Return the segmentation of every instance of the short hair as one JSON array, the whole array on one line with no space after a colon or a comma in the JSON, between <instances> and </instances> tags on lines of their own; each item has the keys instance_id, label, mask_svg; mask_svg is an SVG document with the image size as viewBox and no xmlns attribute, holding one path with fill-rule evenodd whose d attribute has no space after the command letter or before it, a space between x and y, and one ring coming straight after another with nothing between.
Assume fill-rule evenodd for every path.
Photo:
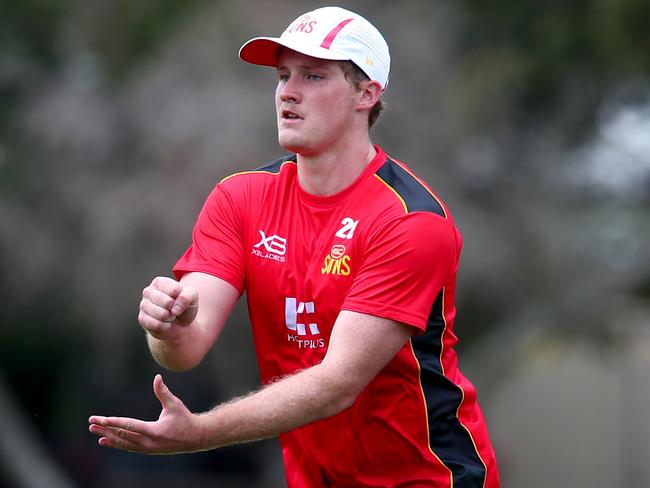
<instances>
[{"instance_id":1,"label":"short hair","mask_svg":"<svg viewBox=\"0 0 650 488\"><path fill-rule=\"evenodd\" d=\"M343 61L341 65L345 78L352 83L354 88L358 91L360 90L360 84L364 81L369 80L369 78L357 65L350 61ZM373 127L384 108L383 100L379 99L369 112L368 119L369 128Z\"/></svg>"}]
</instances>

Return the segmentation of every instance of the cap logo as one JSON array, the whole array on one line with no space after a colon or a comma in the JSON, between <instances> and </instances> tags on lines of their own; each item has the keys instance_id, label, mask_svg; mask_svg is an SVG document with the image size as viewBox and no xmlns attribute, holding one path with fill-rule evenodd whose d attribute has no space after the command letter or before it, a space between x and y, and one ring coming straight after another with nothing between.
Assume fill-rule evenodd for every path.
<instances>
[{"instance_id":1,"label":"cap logo","mask_svg":"<svg viewBox=\"0 0 650 488\"><path fill-rule=\"evenodd\" d=\"M354 19L350 18L345 20L340 23L333 29L330 32L325 38L320 47L325 49L329 49L336 37L345 26Z\"/></svg>"},{"instance_id":2,"label":"cap logo","mask_svg":"<svg viewBox=\"0 0 650 488\"><path fill-rule=\"evenodd\" d=\"M296 32L300 32L308 34L312 32L317 22L316 20L310 20L310 15L305 15L307 16L302 17L295 22L287 29L287 33L290 34Z\"/></svg>"}]
</instances>

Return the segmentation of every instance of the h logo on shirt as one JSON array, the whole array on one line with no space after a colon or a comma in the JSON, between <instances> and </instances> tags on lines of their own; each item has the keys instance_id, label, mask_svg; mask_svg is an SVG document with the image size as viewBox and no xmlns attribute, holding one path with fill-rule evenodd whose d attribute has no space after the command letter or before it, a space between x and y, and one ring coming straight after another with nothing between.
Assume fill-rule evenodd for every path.
<instances>
[{"instance_id":1,"label":"h logo on shirt","mask_svg":"<svg viewBox=\"0 0 650 488\"><path fill-rule=\"evenodd\" d=\"M298 323L299 315L304 315L306 320L305 321L309 320L309 315L313 315L315 312L315 307L314 302L300 302L295 298L286 297L285 300L285 320L286 326L289 330L294 331L300 336L304 336L307 335L306 328L308 326L311 334L316 335L320 334L317 324L314 322L310 322L306 325L305 323Z\"/></svg>"}]
</instances>

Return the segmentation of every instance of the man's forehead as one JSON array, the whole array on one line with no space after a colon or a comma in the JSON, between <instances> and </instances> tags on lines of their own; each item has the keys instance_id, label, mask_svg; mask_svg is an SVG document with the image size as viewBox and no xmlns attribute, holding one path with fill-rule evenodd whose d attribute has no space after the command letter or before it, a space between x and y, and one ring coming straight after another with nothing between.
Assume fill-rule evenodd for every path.
<instances>
[{"instance_id":1,"label":"man's forehead","mask_svg":"<svg viewBox=\"0 0 650 488\"><path fill-rule=\"evenodd\" d=\"M278 59L277 69L282 69L290 66L294 66L316 68L314 67L323 68L333 68L340 65L341 61L321 59L309 56L290 49L285 47L279 47L277 59Z\"/></svg>"}]
</instances>

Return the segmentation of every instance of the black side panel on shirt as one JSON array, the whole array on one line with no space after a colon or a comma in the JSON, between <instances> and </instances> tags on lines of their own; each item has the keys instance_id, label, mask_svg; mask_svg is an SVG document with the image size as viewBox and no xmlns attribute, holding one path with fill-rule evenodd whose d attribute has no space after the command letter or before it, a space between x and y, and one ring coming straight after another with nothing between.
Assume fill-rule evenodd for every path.
<instances>
[{"instance_id":1,"label":"black side panel on shirt","mask_svg":"<svg viewBox=\"0 0 650 488\"><path fill-rule=\"evenodd\" d=\"M452 473L454 488L482 488L486 477L486 470L469 433L457 417L458 409L463 400L463 391L445 376L441 358L443 336L446 326L443 307L444 290L439 293L433 304L429 316L425 333L412 336L411 341L416 358L420 366L420 378L428 413L430 440L430 448ZM376 173L403 201L408 212L431 212L444 218L447 217L444 207L420 181L396 162L388 158Z\"/></svg>"},{"instance_id":2,"label":"black side panel on shirt","mask_svg":"<svg viewBox=\"0 0 650 488\"><path fill-rule=\"evenodd\" d=\"M442 338L445 327L443 316L443 293L441 292L434 303L429 318L425 332L412 338L411 342L417 359L420 365L420 379L426 402L428 414L431 449L452 472L454 488L483 488L486 473L485 467L477 452L473 442L468 432L457 417L457 411L463 399L463 394L459 387L445 377L441 363Z\"/></svg>"},{"instance_id":3,"label":"black side panel on shirt","mask_svg":"<svg viewBox=\"0 0 650 488\"><path fill-rule=\"evenodd\" d=\"M410 173L394 161L387 157L386 162L379 168L375 174L380 178L400 196L406 205L408 212L422 211L434 213L446 219L446 214L444 209L440 203L426 187L421 183Z\"/></svg>"}]
</instances>

